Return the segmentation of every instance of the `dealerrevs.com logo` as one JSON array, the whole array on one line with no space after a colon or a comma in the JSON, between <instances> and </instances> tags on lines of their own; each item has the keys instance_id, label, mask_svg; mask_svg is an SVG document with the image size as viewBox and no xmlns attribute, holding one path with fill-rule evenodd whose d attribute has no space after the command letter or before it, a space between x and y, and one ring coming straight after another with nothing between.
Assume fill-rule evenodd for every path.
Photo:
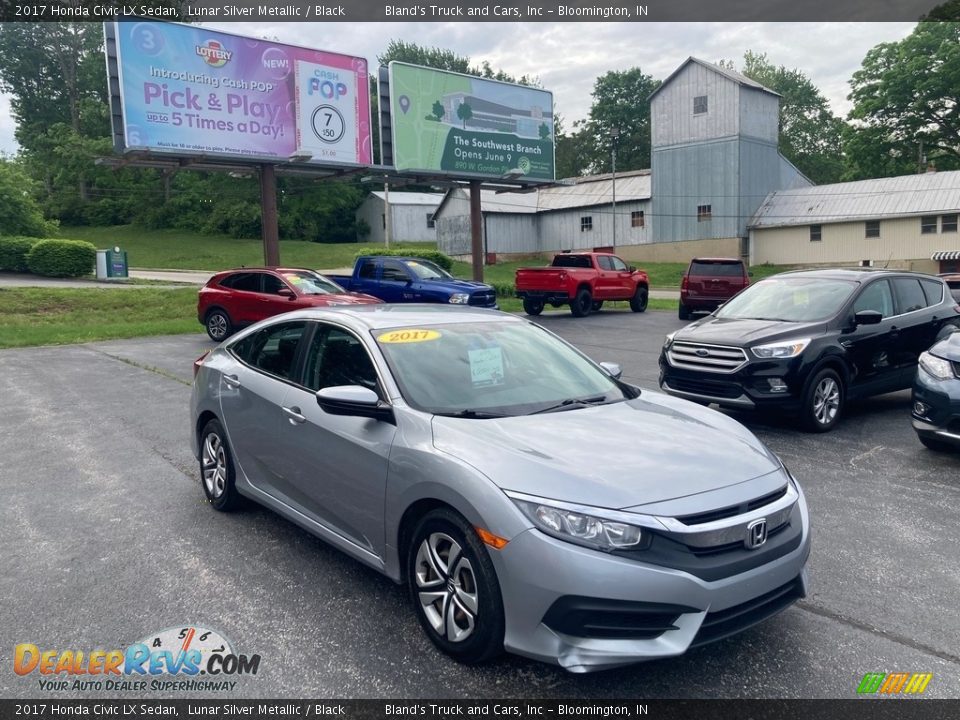
<instances>
[{"instance_id":1,"label":"dealerrevs.com logo","mask_svg":"<svg viewBox=\"0 0 960 720\"><path fill-rule=\"evenodd\" d=\"M13 668L18 676L37 676L40 690L153 691L233 691L237 683L235 676L257 675L262 657L258 654L236 654L230 641L217 631L195 626L169 628L151 634L121 650L42 649L33 643L22 643L15 646Z\"/></svg>"}]
</instances>

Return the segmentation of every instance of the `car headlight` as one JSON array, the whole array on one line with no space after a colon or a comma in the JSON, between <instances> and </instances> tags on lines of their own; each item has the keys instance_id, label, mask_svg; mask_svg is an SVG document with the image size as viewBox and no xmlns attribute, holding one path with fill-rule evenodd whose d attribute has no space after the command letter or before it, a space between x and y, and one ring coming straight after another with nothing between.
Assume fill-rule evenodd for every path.
<instances>
[{"instance_id":1,"label":"car headlight","mask_svg":"<svg viewBox=\"0 0 960 720\"><path fill-rule=\"evenodd\" d=\"M663 350L667 350L672 344L675 335L677 331L670 332L665 337L663 345Z\"/></svg>"},{"instance_id":2,"label":"car headlight","mask_svg":"<svg viewBox=\"0 0 960 720\"><path fill-rule=\"evenodd\" d=\"M810 342L810 338L804 338L800 339L795 339L753 347L752 351L755 356L762 359L779 358L790 358L798 356L803 352Z\"/></svg>"},{"instance_id":3,"label":"car headlight","mask_svg":"<svg viewBox=\"0 0 960 720\"><path fill-rule=\"evenodd\" d=\"M950 362L949 361L924 351L919 355L919 364L921 368L934 378L941 380L951 379L955 376Z\"/></svg>"},{"instance_id":4,"label":"car headlight","mask_svg":"<svg viewBox=\"0 0 960 720\"><path fill-rule=\"evenodd\" d=\"M640 527L609 516L624 514L597 508L588 508L577 506L570 506L554 501L545 501L514 493L507 494L523 513L541 531L556 538L593 549L606 552L625 549L638 549L647 545L650 535Z\"/></svg>"},{"instance_id":5,"label":"car headlight","mask_svg":"<svg viewBox=\"0 0 960 720\"><path fill-rule=\"evenodd\" d=\"M469 304L469 294L465 293L453 293L449 299L449 303L454 304Z\"/></svg>"}]
</instances>

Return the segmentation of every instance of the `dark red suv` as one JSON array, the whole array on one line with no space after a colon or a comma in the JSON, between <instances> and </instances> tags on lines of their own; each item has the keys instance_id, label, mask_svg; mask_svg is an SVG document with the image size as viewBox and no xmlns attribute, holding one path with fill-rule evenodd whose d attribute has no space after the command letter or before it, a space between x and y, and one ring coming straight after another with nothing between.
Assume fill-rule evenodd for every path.
<instances>
[{"instance_id":1,"label":"dark red suv","mask_svg":"<svg viewBox=\"0 0 960 720\"><path fill-rule=\"evenodd\" d=\"M243 268L221 272L213 276L199 292L197 313L198 319L205 327L211 339L220 342L237 329L274 315L310 307L381 303L379 299L361 293L350 293L315 271L295 268Z\"/></svg>"},{"instance_id":2,"label":"dark red suv","mask_svg":"<svg viewBox=\"0 0 960 720\"><path fill-rule=\"evenodd\" d=\"M731 258L694 258L682 277L679 310L679 320L689 320L693 312L711 312L749 285L749 274L743 260Z\"/></svg>"}]
</instances>

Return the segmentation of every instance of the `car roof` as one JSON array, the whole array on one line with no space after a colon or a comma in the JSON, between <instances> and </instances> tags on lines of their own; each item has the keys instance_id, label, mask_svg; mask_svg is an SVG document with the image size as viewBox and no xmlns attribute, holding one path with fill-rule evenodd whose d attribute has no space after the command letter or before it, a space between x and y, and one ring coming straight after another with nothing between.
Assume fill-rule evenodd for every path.
<instances>
[{"instance_id":1,"label":"car roof","mask_svg":"<svg viewBox=\"0 0 960 720\"><path fill-rule=\"evenodd\" d=\"M850 280L858 282L874 277L910 276L927 278L937 280L936 276L913 271L864 267L853 267L849 268L829 268L786 271L773 277L787 275L795 277L824 278Z\"/></svg>"},{"instance_id":2,"label":"car roof","mask_svg":"<svg viewBox=\"0 0 960 720\"><path fill-rule=\"evenodd\" d=\"M223 274L247 272L277 272L281 273L290 272L302 272L315 273L318 271L307 268L299 267L273 266L247 266L221 271L217 275Z\"/></svg>"},{"instance_id":3,"label":"car roof","mask_svg":"<svg viewBox=\"0 0 960 720\"><path fill-rule=\"evenodd\" d=\"M343 322L356 328L379 329L406 327L431 327L469 323L513 322L522 323L527 321L515 315L487 309L474 309L467 307L453 307L441 304L377 304L304 309L278 316L285 320L300 319L323 321L327 320Z\"/></svg>"},{"instance_id":4,"label":"car roof","mask_svg":"<svg viewBox=\"0 0 960 720\"><path fill-rule=\"evenodd\" d=\"M693 257L690 262L708 262L731 263L743 263L743 260L738 258L722 257Z\"/></svg>"}]
</instances>

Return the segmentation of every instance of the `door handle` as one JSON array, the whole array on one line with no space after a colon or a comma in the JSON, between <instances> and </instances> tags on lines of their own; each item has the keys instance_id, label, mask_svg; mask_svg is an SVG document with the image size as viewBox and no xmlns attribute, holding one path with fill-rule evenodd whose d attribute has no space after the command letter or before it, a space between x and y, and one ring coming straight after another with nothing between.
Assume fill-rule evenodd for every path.
<instances>
[{"instance_id":1,"label":"door handle","mask_svg":"<svg viewBox=\"0 0 960 720\"><path fill-rule=\"evenodd\" d=\"M223 380L229 387L234 388L239 388L242 384L236 375L224 375Z\"/></svg>"},{"instance_id":2,"label":"door handle","mask_svg":"<svg viewBox=\"0 0 960 720\"><path fill-rule=\"evenodd\" d=\"M289 408L284 406L282 409L287 416L288 420L292 424L301 424L306 421L306 417L301 414L299 407L294 406Z\"/></svg>"}]
</instances>

